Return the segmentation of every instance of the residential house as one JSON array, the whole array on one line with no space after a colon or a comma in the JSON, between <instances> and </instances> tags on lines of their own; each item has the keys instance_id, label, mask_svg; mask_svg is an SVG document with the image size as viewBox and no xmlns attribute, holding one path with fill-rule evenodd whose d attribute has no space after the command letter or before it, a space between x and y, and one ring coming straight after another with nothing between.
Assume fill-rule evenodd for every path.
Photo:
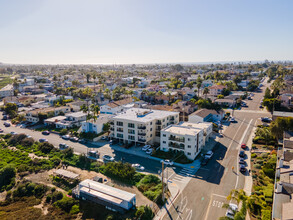
<instances>
[{"instance_id":1,"label":"residential house","mask_svg":"<svg viewBox=\"0 0 293 220\"><path fill-rule=\"evenodd\" d=\"M1 89L0 90L0 98L11 96L13 96L14 92L12 91L14 91L13 86L12 84L9 84L7 85Z\"/></svg>"},{"instance_id":2,"label":"residential house","mask_svg":"<svg viewBox=\"0 0 293 220\"><path fill-rule=\"evenodd\" d=\"M286 93L280 94L279 98L281 101L281 105L284 107L291 109L293 109L293 92L288 92Z\"/></svg>"},{"instance_id":3,"label":"residential house","mask_svg":"<svg viewBox=\"0 0 293 220\"><path fill-rule=\"evenodd\" d=\"M88 121L83 121L81 124L81 125L82 132L89 133L87 132L99 134L100 133L103 131L104 124L108 123L111 116L109 115L104 115L100 114L97 118L96 120L92 119Z\"/></svg>"},{"instance_id":4,"label":"residential house","mask_svg":"<svg viewBox=\"0 0 293 220\"><path fill-rule=\"evenodd\" d=\"M83 121L86 121L87 115L86 113L79 111L81 112L77 112L66 114L66 118L62 120L55 123L57 129L58 128L66 129L74 127L79 127Z\"/></svg>"},{"instance_id":5,"label":"residential house","mask_svg":"<svg viewBox=\"0 0 293 220\"><path fill-rule=\"evenodd\" d=\"M214 85L207 88L209 88L209 94L213 96L217 96L221 94L222 94L223 89L225 89L228 87L224 85Z\"/></svg>"},{"instance_id":6,"label":"residential house","mask_svg":"<svg viewBox=\"0 0 293 220\"><path fill-rule=\"evenodd\" d=\"M200 109L195 112L189 115L188 123L189 122L193 123L208 122L216 122L220 121L224 118L225 112L222 110L216 111L218 110L206 109Z\"/></svg>"},{"instance_id":7,"label":"residential house","mask_svg":"<svg viewBox=\"0 0 293 220\"><path fill-rule=\"evenodd\" d=\"M117 114L126 110L127 109L126 106L133 103L133 99L131 98L127 98L122 100L117 101L113 101L105 105L100 106L100 113L103 114Z\"/></svg>"},{"instance_id":8,"label":"residential house","mask_svg":"<svg viewBox=\"0 0 293 220\"><path fill-rule=\"evenodd\" d=\"M275 118L282 117L293 117L293 112L288 112L274 111L272 115L272 119L275 120L277 119Z\"/></svg>"},{"instance_id":9,"label":"residential house","mask_svg":"<svg viewBox=\"0 0 293 220\"><path fill-rule=\"evenodd\" d=\"M229 107L231 108L236 106L236 100L227 98L223 98L225 99L217 99L213 102L215 103L222 106L223 107Z\"/></svg>"},{"instance_id":10,"label":"residential house","mask_svg":"<svg viewBox=\"0 0 293 220\"><path fill-rule=\"evenodd\" d=\"M179 121L179 113L175 112L155 110L144 109L138 108L132 108L115 116L114 116L110 122L111 126L111 132L110 136L120 142L126 143L145 144L149 144L160 143L160 130L172 124L177 124Z\"/></svg>"},{"instance_id":11,"label":"residential house","mask_svg":"<svg viewBox=\"0 0 293 220\"><path fill-rule=\"evenodd\" d=\"M60 106L62 107L53 108L55 107L51 107L40 109L36 109L28 112L27 111L25 115L26 121L28 121L34 123L38 123L40 119L39 115L42 114L47 114L47 116L51 116L49 115L50 113L54 116L57 116L61 114L64 114L70 111L70 108L65 106Z\"/></svg>"}]
</instances>

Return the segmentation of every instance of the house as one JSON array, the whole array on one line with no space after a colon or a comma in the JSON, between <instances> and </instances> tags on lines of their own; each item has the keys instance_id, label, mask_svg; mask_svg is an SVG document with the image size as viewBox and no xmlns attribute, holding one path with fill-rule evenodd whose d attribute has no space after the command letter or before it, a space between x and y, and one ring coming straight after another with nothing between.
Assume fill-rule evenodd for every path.
<instances>
[{"instance_id":1,"label":"house","mask_svg":"<svg viewBox=\"0 0 293 220\"><path fill-rule=\"evenodd\" d=\"M90 179L86 179L78 184L78 185L73 191L73 195L78 198L83 200L87 200L104 206L113 211L116 211L122 213L131 209L136 206L136 195L113 187Z\"/></svg>"},{"instance_id":2,"label":"house","mask_svg":"<svg viewBox=\"0 0 293 220\"><path fill-rule=\"evenodd\" d=\"M77 101L71 102L66 104L66 106L70 107L71 112L75 112L80 111L81 107L81 106L86 105L91 105L91 101L90 100L87 104L87 101L83 101L79 100L81 101Z\"/></svg>"},{"instance_id":3,"label":"house","mask_svg":"<svg viewBox=\"0 0 293 220\"><path fill-rule=\"evenodd\" d=\"M236 100L227 98L223 98L225 99L217 99L213 102L215 103L222 106L223 107L231 107L229 108L235 107L236 103Z\"/></svg>"},{"instance_id":4,"label":"house","mask_svg":"<svg viewBox=\"0 0 293 220\"><path fill-rule=\"evenodd\" d=\"M225 89L228 87L224 85L214 85L209 87L208 86L209 92L209 94L213 96L217 96L221 94L222 94L223 89Z\"/></svg>"},{"instance_id":5,"label":"house","mask_svg":"<svg viewBox=\"0 0 293 220\"><path fill-rule=\"evenodd\" d=\"M292 92L288 93L290 92L286 93L280 94L279 98L281 102L281 105L284 107L292 109L293 107L293 94Z\"/></svg>"},{"instance_id":6,"label":"house","mask_svg":"<svg viewBox=\"0 0 293 220\"><path fill-rule=\"evenodd\" d=\"M274 120L279 117L293 117L293 112L288 112L274 111L272 115L272 119Z\"/></svg>"},{"instance_id":7,"label":"house","mask_svg":"<svg viewBox=\"0 0 293 220\"><path fill-rule=\"evenodd\" d=\"M71 96L66 96L61 95L57 96L50 96L45 98L46 103L47 101L52 107L54 104L54 103L62 99L67 100L73 100L73 97Z\"/></svg>"},{"instance_id":8,"label":"house","mask_svg":"<svg viewBox=\"0 0 293 220\"><path fill-rule=\"evenodd\" d=\"M100 114L97 118L96 120L92 119L88 121L83 121L81 124L81 125L82 132L89 133L87 132L99 134L100 133L103 131L104 124L108 123L111 116L107 115L102 115Z\"/></svg>"},{"instance_id":9,"label":"house","mask_svg":"<svg viewBox=\"0 0 293 220\"><path fill-rule=\"evenodd\" d=\"M218 110L206 109L200 109L195 112L189 115L188 122L194 123L207 122L215 122L220 121L224 118L225 112L222 110L216 111Z\"/></svg>"},{"instance_id":10,"label":"house","mask_svg":"<svg viewBox=\"0 0 293 220\"><path fill-rule=\"evenodd\" d=\"M247 88L248 84L249 86L250 80L242 80L239 84L238 82L238 86L241 86L243 88Z\"/></svg>"},{"instance_id":11,"label":"house","mask_svg":"<svg viewBox=\"0 0 293 220\"><path fill-rule=\"evenodd\" d=\"M188 159L193 160L194 160L204 146L204 142L203 138L204 134L204 130L193 126L193 123L183 123L185 124L174 125L170 125L167 127L161 130L161 134L160 147L161 150L166 152L170 151L181 152L179 151L184 152L184 153Z\"/></svg>"},{"instance_id":12,"label":"house","mask_svg":"<svg viewBox=\"0 0 293 220\"><path fill-rule=\"evenodd\" d=\"M179 121L179 113L175 112L155 110L144 109L138 108L132 108L115 116L114 116L110 122L111 127L110 130L110 137L124 143L149 144L160 143L160 131L164 128L171 124L177 124Z\"/></svg>"},{"instance_id":13,"label":"house","mask_svg":"<svg viewBox=\"0 0 293 220\"><path fill-rule=\"evenodd\" d=\"M66 114L66 118L63 120L59 121L55 123L56 128L68 129L69 128L76 127L80 126L83 121L86 121L87 115L86 113L79 111L81 112L77 112Z\"/></svg>"},{"instance_id":14,"label":"house","mask_svg":"<svg viewBox=\"0 0 293 220\"><path fill-rule=\"evenodd\" d=\"M128 98L117 101L113 101L105 105L102 105L100 108L100 113L103 114L116 114L122 112L126 110L126 105L133 103L133 99L131 98Z\"/></svg>"},{"instance_id":15,"label":"house","mask_svg":"<svg viewBox=\"0 0 293 220\"><path fill-rule=\"evenodd\" d=\"M0 98L11 96L13 96L14 92L13 85L11 84L9 84L7 85L1 89L0 90Z\"/></svg>"},{"instance_id":16,"label":"house","mask_svg":"<svg viewBox=\"0 0 293 220\"><path fill-rule=\"evenodd\" d=\"M56 117L49 118L45 120L44 121L44 125L47 126L52 126L56 127L55 125L56 123L66 119L66 116L54 116Z\"/></svg>"},{"instance_id":17,"label":"house","mask_svg":"<svg viewBox=\"0 0 293 220\"><path fill-rule=\"evenodd\" d=\"M64 114L70 111L69 107L63 106L55 108L54 107L50 107L46 108L31 110L33 111L26 112L25 117L27 122L28 121L34 123L35 123L39 122L40 118L40 114L48 115L46 116L49 117L51 116L49 114L51 113L52 116L56 116L62 114Z\"/></svg>"}]
</instances>

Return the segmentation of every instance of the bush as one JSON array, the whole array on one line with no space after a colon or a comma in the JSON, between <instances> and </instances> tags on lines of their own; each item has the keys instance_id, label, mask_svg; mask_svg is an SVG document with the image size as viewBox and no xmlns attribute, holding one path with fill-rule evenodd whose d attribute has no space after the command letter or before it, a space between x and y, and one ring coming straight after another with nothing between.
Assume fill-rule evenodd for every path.
<instances>
[{"instance_id":1,"label":"bush","mask_svg":"<svg viewBox=\"0 0 293 220\"><path fill-rule=\"evenodd\" d=\"M76 206L77 201L75 199L68 197L63 197L62 199L55 202L54 205L59 208L63 210L68 213L69 213L71 209L75 204Z\"/></svg>"},{"instance_id":2,"label":"bush","mask_svg":"<svg viewBox=\"0 0 293 220\"><path fill-rule=\"evenodd\" d=\"M46 199L46 203L50 203L52 198L52 195L47 195Z\"/></svg>"},{"instance_id":3,"label":"bush","mask_svg":"<svg viewBox=\"0 0 293 220\"><path fill-rule=\"evenodd\" d=\"M136 218L142 220L151 220L154 216L154 215L150 207L146 206L140 206L137 210L135 214Z\"/></svg>"},{"instance_id":4,"label":"bush","mask_svg":"<svg viewBox=\"0 0 293 220\"><path fill-rule=\"evenodd\" d=\"M21 145L28 147L32 146L34 144L34 140L31 138L26 138L28 137L24 138L21 142Z\"/></svg>"},{"instance_id":5,"label":"bush","mask_svg":"<svg viewBox=\"0 0 293 220\"><path fill-rule=\"evenodd\" d=\"M252 153L251 156L251 158L256 158L257 156L257 154L256 153Z\"/></svg>"},{"instance_id":6,"label":"bush","mask_svg":"<svg viewBox=\"0 0 293 220\"><path fill-rule=\"evenodd\" d=\"M55 191L52 195L52 202L54 202L62 199L63 197L63 193L61 192Z\"/></svg>"},{"instance_id":7,"label":"bush","mask_svg":"<svg viewBox=\"0 0 293 220\"><path fill-rule=\"evenodd\" d=\"M28 137L24 134L17 134L12 136L11 136L8 141L8 143L15 146L16 145L20 143L23 139L27 138Z\"/></svg>"},{"instance_id":8,"label":"bush","mask_svg":"<svg viewBox=\"0 0 293 220\"><path fill-rule=\"evenodd\" d=\"M69 132L68 131L67 129L63 129L60 131L60 135L65 135Z\"/></svg>"},{"instance_id":9,"label":"bush","mask_svg":"<svg viewBox=\"0 0 293 220\"><path fill-rule=\"evenodd\" d=\"M129 182L133 183L134 176L136 172L134 168L129 163L115 162L110 162L100 167L101 171L105 174L114 178L116 178L120 180L125 182Z\"/></svg>"},{"instance_id":10,"label":"bush","mask_svg":"<svg viewBox=\"0 0 293 220\"><path fill-rule=\"evenodd\" d=\"M70 214L76 214L80 212L79 205L73 205L70 211Z\"/></svg>"},{"instance_id":11,"label":"bush","mask_svg":"<svg viewBox=\"0 0 293 220\"><path fill-rule=\"evenodd\" d=\"M42 198L44 196L48 189L48 187L44 185L37 185L34 190L34 193L35 197L40 198Z\"/></svg>"},{"instance_id":12,"label":"bush","mask_svg":"<svg viewBox=\"0 0 293 220\"><path fill-rule=\"evenodd\" d=\"M261 165L257 164L255 164L254 163L253 168L257 169L261 169Z\"/></svg>"},{"instance_id":13,"label":"bush","mask_svg":"<svg viewBox=\"0 0 293 220\"><path fill-rule=\"evenodd\" d=\"M12 188L14 184L14 179L16 174L16 170L15 169L12 165L8 165L0 169L0 191L2 191L8 188Z\"/></svg>"},{"instance_id":14,"label":"bush","mask_svg":"<svg viewBox=\"0 0 293 220\"><path fill-rule=\"evenodd\" d=\"M45 143L40 143L38 147L38 148L42 153L49 154L54 148L55 147L51 144L47 142L43 142Z\"/></svg>"}]
</instances>

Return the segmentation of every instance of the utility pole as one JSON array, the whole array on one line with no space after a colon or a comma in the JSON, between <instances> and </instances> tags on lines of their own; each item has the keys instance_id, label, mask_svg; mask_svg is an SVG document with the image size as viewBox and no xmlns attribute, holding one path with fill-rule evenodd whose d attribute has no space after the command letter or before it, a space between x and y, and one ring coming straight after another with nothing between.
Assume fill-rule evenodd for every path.
<instances>
[{"instance_id":1,"label":"utility pole","mask_svg":"<svg viewBox=\"0 0 293 220\"><path fill-rule=\"evenodd\" d=\"M161 177L162 175L162 181L161 179L162 183L162 200L163 202L165 198L164 197L164 161L162 161L162 172L160 173L162 173Z\"/></svg>"}]
</instances>

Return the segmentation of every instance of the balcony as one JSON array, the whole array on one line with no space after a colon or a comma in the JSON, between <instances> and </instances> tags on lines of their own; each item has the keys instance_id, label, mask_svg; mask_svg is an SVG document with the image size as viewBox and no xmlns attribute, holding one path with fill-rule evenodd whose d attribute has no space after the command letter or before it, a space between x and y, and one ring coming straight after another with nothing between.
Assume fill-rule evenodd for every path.
<instances>
[{"instance_id":1,"label":"balcony","mask_svg":"<svg viewBox=\"0 0 293 220\"><path fill-rule=\"evenodd\" d=\"M138 133L138 135L142 136L146 136L146 133Z\"/></svg>"},{"instance_id":2,"label":"balcony","mask_svg":"<svg viewBox=\"0 0 293 220\"><path fill-rule=\"evenodd\" d=\"M163 123L161 121L157 121L156 124L157 125L161 125Z\"/></svg>"},{"instance_id":3,"label":"balcony","mask_svg":"<svg viewBox=\"0 0 293 220\"><path fill-rule=\"evenodd\" d=\"M108 123L111 125L114 125L114 122L112 121Z\"/></svg>"},{"instance_id":4,"label":"balcony","mask_svg":"<svg viewBox=\"0 0 293 220\"><path fill-rule=\"evenodd\" d=\"M146 142L146 139L144 139L138 138L138 142Z\"/></svg>"},{"instance_id":5,"label":"balcony","mask_svg":"<svg viewBox=\"0 0 293 220\"><path fill-rule=\"evenodd\" d=\"M179 142L183 142L184 143L185 142L185 138L184 137L180 138L172 136L171 137L170 135L169 140L171 140Z\"/></svg>"},{"instance_id":6,"label":"balcony","mask_svg":"<svg viewBox=\"0 0 293 220\"><path fill-rule=\"evenodd\" d=\"M183 149L184 150L185 149L185 145L184 144L180 144L172 142L171 143L170 141L168 146L172 148Z\"/></svg>"},{"instance_id":7,"label":"balcony","mask_svg":"<svg viewBox=\"0 0 293 220\"><path fill-rule=\"evenodd\" d=\"M176 118L172 117L171 116L170 121L174 121L175 119Z\"/></svg>"},{"instance_id":8,"label":"balcony","mask_svg":"<svg viewBox=\"0 0 293 220\"><path fill-rule=\"evenodd\" d=\"M146 128L146 126L138 126L138 129L145 130Z\"/></svg>"},{"instance_id":9,"label":"balcony","mask_svg":"<svg viewBox=\"0 0 293 220\"><path fill-rule=\"evenodd\" d=\"M112 131L114 131L114 128L112 127L109 129Z\"/></svg>"}]
</instances>

